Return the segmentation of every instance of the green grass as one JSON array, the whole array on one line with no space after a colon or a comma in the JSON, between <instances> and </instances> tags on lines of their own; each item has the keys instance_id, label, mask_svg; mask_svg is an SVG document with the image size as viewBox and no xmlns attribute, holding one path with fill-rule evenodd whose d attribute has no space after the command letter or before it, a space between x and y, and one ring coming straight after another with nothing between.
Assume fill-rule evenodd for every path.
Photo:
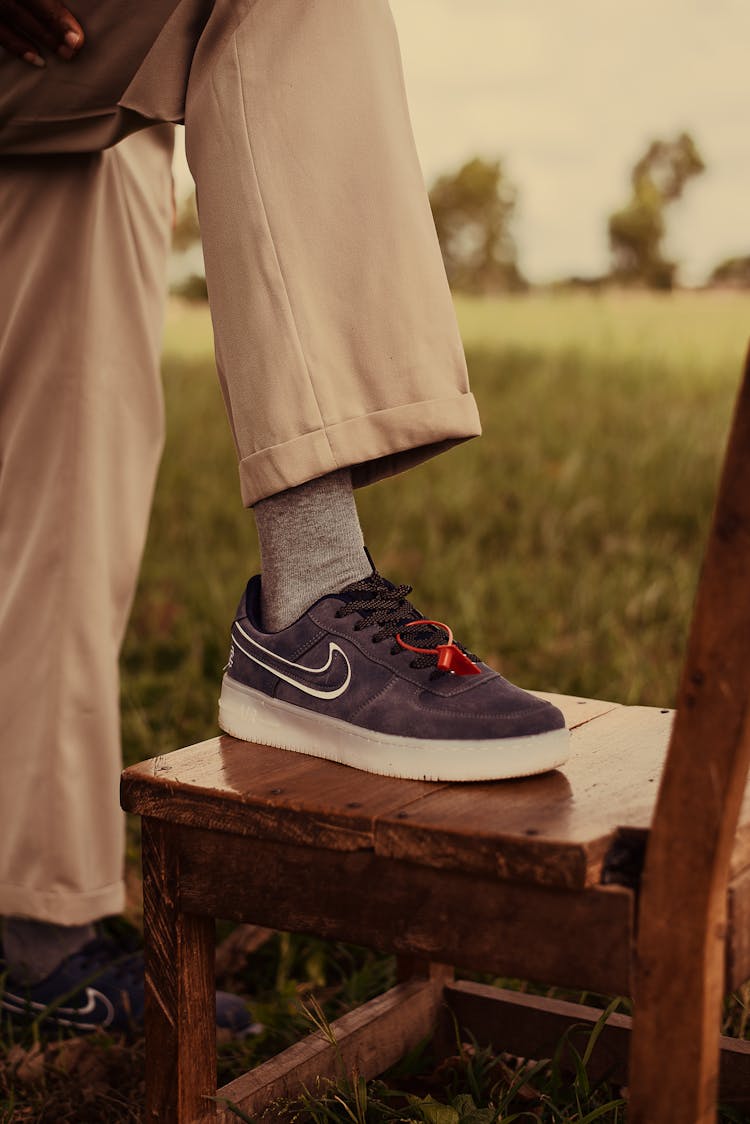
<instances>
[{"instance_id":1,"label":"green grass","mask_svg":"<svg viewBox=\"0 0 750 1124\"><path fill-rule=\"evenodd\" d=\"M606 1082L595 1083L587 1072L591 1053L610 1013L619 1005L615 999L581 1043L581 1028L572 1028L563 1036L552 1058L533 1063L498 1054L472 1040L468 1041L455 1025L455 1052L439 1060L430 1057L429 1044L423 1044L381 1079L366 1082L361 1075L346 1070L333 1029L317 1005L309 1012L311 1022L333 1045L338 1057L338 1074L334 1080L318 1080L312 1089L306 1089L295 1100L278 1102L279 1115L313 1124L384 1124L407 1121L420 1124L510 1124L523 1121L592 1124L595 1119L617 1124L623 1120L625 1098L614 1095Z\"/></svg>"},{"instance_id":2,"label":"green grass","mask_svg":"<svg viewBox=\"0 0 750 1124\"><path fill-rule=\"evenodd\" d=\"M368 544L381 569L394 579L415 582L417 603L452 625L459 638L524 686L654 705L671 704L724 438L745 344L746 316L744 297L687 293L674 296L549 296L457 302L473 385L483 418L484 436L391 481L360 491L359 506ZM173 306L166 334L164 367L169 433L142 576L123 655L123 727L127 762L207 736L214 730L217 684L227 647L228 625L247 576L259 565L252 518L240 505L234 454L212 365L208 311Z\"/></svg>"},{"instance_id":3,"label":"green grass","mask_svg":"<svg viewBox=\"0 0 750 1124\"><path fill-rule=\"evenodd\" d=\"M458 300L457 307L473 385L484 423L485 436L400 477L361 491L358 499L367 542L380 568L394 580L415 583L415 599L429 614L450 621L458 638L523 686L652 705L672 704L721 454L748 332L745 296L687 293L664 297L644 295L540 295L500 300ZM208 310L175 304L170 309L163 355L168 437L140 583L122 656L123 752L127 763L214 735L218 681L227 653L229 623L246 579L259 565L252 518L240 505L235 459L213 366ZM393 964L361 951L300 938L276 937L230 985L254 997L268 1033L245 1047L222 1046L221 1080L287 1044L306 1030L297 1000L314 993L330 1018L389 984ZM14 1044L3 1037L0 1053L0 1120L131 1120L141 1093L142 1048L95 1050L61 1064L44 1054L43 1080L30 1084L18 1078L18 1058L29 1054L30 1039ZM457 1120L490 1119L475 1113L503 1103L508 1081L474 1096L460 1047L454 1084L438 1086L445 1105L467 1096ZM567 1089L557 1089L557 1112L534 1119L584 1120ZM748 995L727 1006L726 1029L745 1035ZM131 883L138 888L138 823L130 819L128 860ZM80 1087L92 1093L86 1116L74 1114ZM377 1101L388 1098L382 1087L369 1089L372 1122ZM338 1089L357 1119L353 1088ZM320 1120L353 1117L323 1115L327 1093L319 1090ZM494 1081L502 1063L483 1058ZM420 1099L438 1092L435 1085L410 1093ZM135 888L129 915L138 922L138 899ZM299 1119L314 1119L309 1104ZM548 1089L549 1070L538 1079Z\"/></svg>"}]
</instances>

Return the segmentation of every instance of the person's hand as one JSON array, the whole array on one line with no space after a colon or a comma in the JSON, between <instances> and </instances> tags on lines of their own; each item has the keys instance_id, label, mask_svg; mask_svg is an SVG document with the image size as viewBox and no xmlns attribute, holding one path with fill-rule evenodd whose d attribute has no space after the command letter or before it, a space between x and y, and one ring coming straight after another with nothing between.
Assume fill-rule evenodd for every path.
<instances>
[{"instance_id":1,"label":"person's hand","mask_svg":"<svg viewBox=\"0 0 750 1124\"><path fill-rule=\"evenodd\" d=\"M69 10L58 0L0 0L0 46L13 55L34 66L43 67L45 62L41 52L45 48L66 60L72 59L83 44L84 38L83 29Z\"/></svg>"}]
</instances>

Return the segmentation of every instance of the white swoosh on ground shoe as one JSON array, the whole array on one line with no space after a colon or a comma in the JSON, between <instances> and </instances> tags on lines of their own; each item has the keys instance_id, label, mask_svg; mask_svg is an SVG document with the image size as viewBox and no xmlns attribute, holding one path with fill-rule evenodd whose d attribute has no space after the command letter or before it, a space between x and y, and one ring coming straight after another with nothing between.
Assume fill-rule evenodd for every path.
<instances>
[{"instance_id":1,"label":"white swoosh on ground shoe","mask_svg":"<svg viewBox=\"0 0 750 1124\"><path fill-rule=\"evenodd\" d=\"M56 1006L52 1003L44 1003L27 999L23 996L13 994L6 989L0 999L0 1008L16 1014L42 1013L49 1010L50 1018L59 1024L92 1030L109 1026L113 1020L115 1014L113 1004L102 992L90 987L85 987L86 1003L80 1007ZM87 1015L93 1021L83 1021Z\"/></svg>"},{"instance_id":2,"label":"white swoosh on ground shoe","mask_svg":"<svg viewBox=\"0 0 750 1124\"><path fill-rule=\"evenodd\" d=\"M312 668L305 665L289 661L265 648L250 636L235 622L234 628L253 650L249 650L241 643L233 631L233 641L245 656L277 677L310 696L323 699L334 699L342 695L347 689L351 680L351 665L343 649L336 642L329 641L328 659L325 664L318 668ZM311 687L261 659L254 651L261 653L266 657L289 668L314 676L324 675L330 670L336 652L341 656L346 666L346 677L339 686L323 690Z\"/></svg>"}]
</instances>

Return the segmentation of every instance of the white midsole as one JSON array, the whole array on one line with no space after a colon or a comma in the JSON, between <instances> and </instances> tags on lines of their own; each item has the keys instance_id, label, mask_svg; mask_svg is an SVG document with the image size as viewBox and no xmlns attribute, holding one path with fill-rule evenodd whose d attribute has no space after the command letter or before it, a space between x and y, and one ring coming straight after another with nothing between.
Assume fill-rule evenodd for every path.
<instances>
[{"instance_id":1,"label":"white midsole","mask_svg":"<svg viewBox=\"0 0 750 1124\"><path fill-rule=\"evenodd\" d=\"M569 731L564 728L533 735L502 738L474 742L455 739L420 739L377 732L270 697L224 675L219 703L219 725L222 730L242 740L268 745L327 759L373 773L405 779L440 781L471 781L514 778L548 771L565 763L569 750Z\"/></svg>"}]
</instances>

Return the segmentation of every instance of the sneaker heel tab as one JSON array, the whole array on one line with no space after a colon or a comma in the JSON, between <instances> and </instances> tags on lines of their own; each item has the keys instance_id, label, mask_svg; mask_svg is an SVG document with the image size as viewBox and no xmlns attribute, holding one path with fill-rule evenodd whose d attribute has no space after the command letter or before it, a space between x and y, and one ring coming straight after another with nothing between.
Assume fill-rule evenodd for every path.
<instances>
[{"instance_id":1,"label":"sneaker heel tab","mask_svg":"<svg viewBox=\"0 0 750 1124\"><path fill-rule=\"evenodd\" d=\"M254 575L248 582L239 602L235 618L238 621L243 619L260 620L260 592L261 588L260 579L260 575Z\"/></svg>"}]
</instances>

